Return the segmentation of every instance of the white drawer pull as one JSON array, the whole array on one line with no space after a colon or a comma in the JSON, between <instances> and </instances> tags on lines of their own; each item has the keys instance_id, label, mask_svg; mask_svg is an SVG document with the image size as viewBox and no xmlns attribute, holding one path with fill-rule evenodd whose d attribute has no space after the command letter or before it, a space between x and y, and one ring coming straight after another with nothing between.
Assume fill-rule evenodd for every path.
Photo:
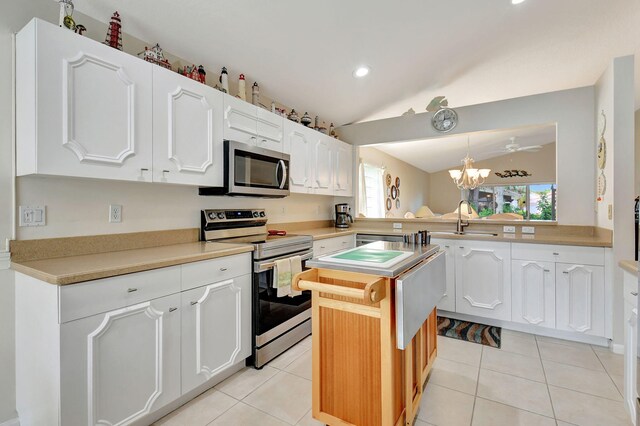
<instances>
[{"instance_id":1,"label":"white drawer pull","mask_svg":"<svg viewBox=\"0 0 640 426\"><path fill-rule=\"evenodd\" d=\"M138 289L136 288L128 288L128 293L132 293L138 291Z\"/></svg>"},{"instance_id":2,"label":"white drawer pull","mask_svg":"<svg viewBox=\"0 0 640 426\"><path fill-rule=\"evenodd\" d=\"M226 267L222 267L221 266L220 271L225 272L223 271L227 271L227 268Z\"/></svg>"},{"instance_id":3,"label":"white drawer pull","mask_svg":"<svg viewBox=\"0 0 640 426\"><path fill-rule=\"evenodd\" d=\"M169 307L169 312L173 312L177 310L179 308L175 307L171 307L170 309Z\"/></svg>"}]
</instances>

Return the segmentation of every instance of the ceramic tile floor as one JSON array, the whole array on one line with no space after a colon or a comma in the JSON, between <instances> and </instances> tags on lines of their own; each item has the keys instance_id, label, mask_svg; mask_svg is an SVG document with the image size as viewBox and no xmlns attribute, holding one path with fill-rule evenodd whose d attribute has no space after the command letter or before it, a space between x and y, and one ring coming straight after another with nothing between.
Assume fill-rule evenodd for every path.
<instances>
[{"instance_id":1,"label":"ceramic tile floor","mask_svg":"<svg viewBox=\"0 0 640 426\"><path fill-rule=\"evenodd\" d=\"M470 426L540 426L593 425L602 426L631 425L623 404L622 390L623 358L603 348L583 344L503 330L501 350L438 336L438 357L430 375L414 426ZM260 370L244 369L155 423L164 426L185 426L322 425L311 417L311 339L307 338Z\"/></svg>"}]
</instances>

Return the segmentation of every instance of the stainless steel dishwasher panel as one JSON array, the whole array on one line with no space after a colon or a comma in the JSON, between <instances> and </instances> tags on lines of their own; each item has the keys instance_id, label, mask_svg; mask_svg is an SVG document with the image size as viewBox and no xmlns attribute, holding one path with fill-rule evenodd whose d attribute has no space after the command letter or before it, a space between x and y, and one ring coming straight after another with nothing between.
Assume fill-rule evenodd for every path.
<instances>
[{"instance_id":1,"label":"stainless steel dishwasher panel","mask_svg":"<svg viewBox=\"0 0 640 426\"><path fill-rule=\"evenodd\" d=\"M400 275L396 280L396 325L397 345L398 349L404 350L416 334L437 304L444 295L446 290L446 276L445 253L440 251L422 262L408 273Z\"/></svg>"}]
</instances>

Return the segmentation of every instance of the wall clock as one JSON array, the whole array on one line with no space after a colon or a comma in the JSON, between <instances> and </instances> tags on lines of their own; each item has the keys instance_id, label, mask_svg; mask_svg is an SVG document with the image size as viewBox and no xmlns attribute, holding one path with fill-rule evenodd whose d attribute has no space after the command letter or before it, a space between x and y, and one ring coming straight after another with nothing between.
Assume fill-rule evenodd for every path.
<instances>
[{"instance_id":1,"label":"wall clock","mask_svg":"<svg viewBox=\"0 0 640 426\"><path fill-rule=\"evenodd\" d=\"M453 109L449 108L442 108L437 111L434 114L431 121L432 122L432 126L435 130L440 132L445 133L449 132L455 128L458 122L458 115Z\"/></svg>"}]
</instances>

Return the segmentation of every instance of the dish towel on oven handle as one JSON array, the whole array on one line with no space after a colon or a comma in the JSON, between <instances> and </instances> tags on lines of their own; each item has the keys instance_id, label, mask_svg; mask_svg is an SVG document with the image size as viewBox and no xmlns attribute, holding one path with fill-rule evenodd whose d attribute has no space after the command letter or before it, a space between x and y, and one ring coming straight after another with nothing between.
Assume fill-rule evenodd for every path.
<instances>
[{"instance_id":1,"label":"dish towel on oven handle","mask_svg":"<svg viewBox=\"0 0 640 426\"><path fill-rule=\"evenodd\" d=\"M291 286L292 276L291 263L289 258L282 259L274 261L274 277L273 286L277 292L277 297L281 297L291 295L292 291Z\"/></svg>"},{"instance_id":2,"label":"dish towel on oven handle","mask_svg":"<svg viewBox=\"0 0 640 426\"><path fill-rule=\"evenodd\" d=\"M302 261L300 256L294 256L289 259L290 261L290 266L291 278L292 278L297 274L301 272L302 272ZM294 297L302 294L302 292L291 289L291 291L289 295L289 297Z\"/></svg>"}]
</instances>

